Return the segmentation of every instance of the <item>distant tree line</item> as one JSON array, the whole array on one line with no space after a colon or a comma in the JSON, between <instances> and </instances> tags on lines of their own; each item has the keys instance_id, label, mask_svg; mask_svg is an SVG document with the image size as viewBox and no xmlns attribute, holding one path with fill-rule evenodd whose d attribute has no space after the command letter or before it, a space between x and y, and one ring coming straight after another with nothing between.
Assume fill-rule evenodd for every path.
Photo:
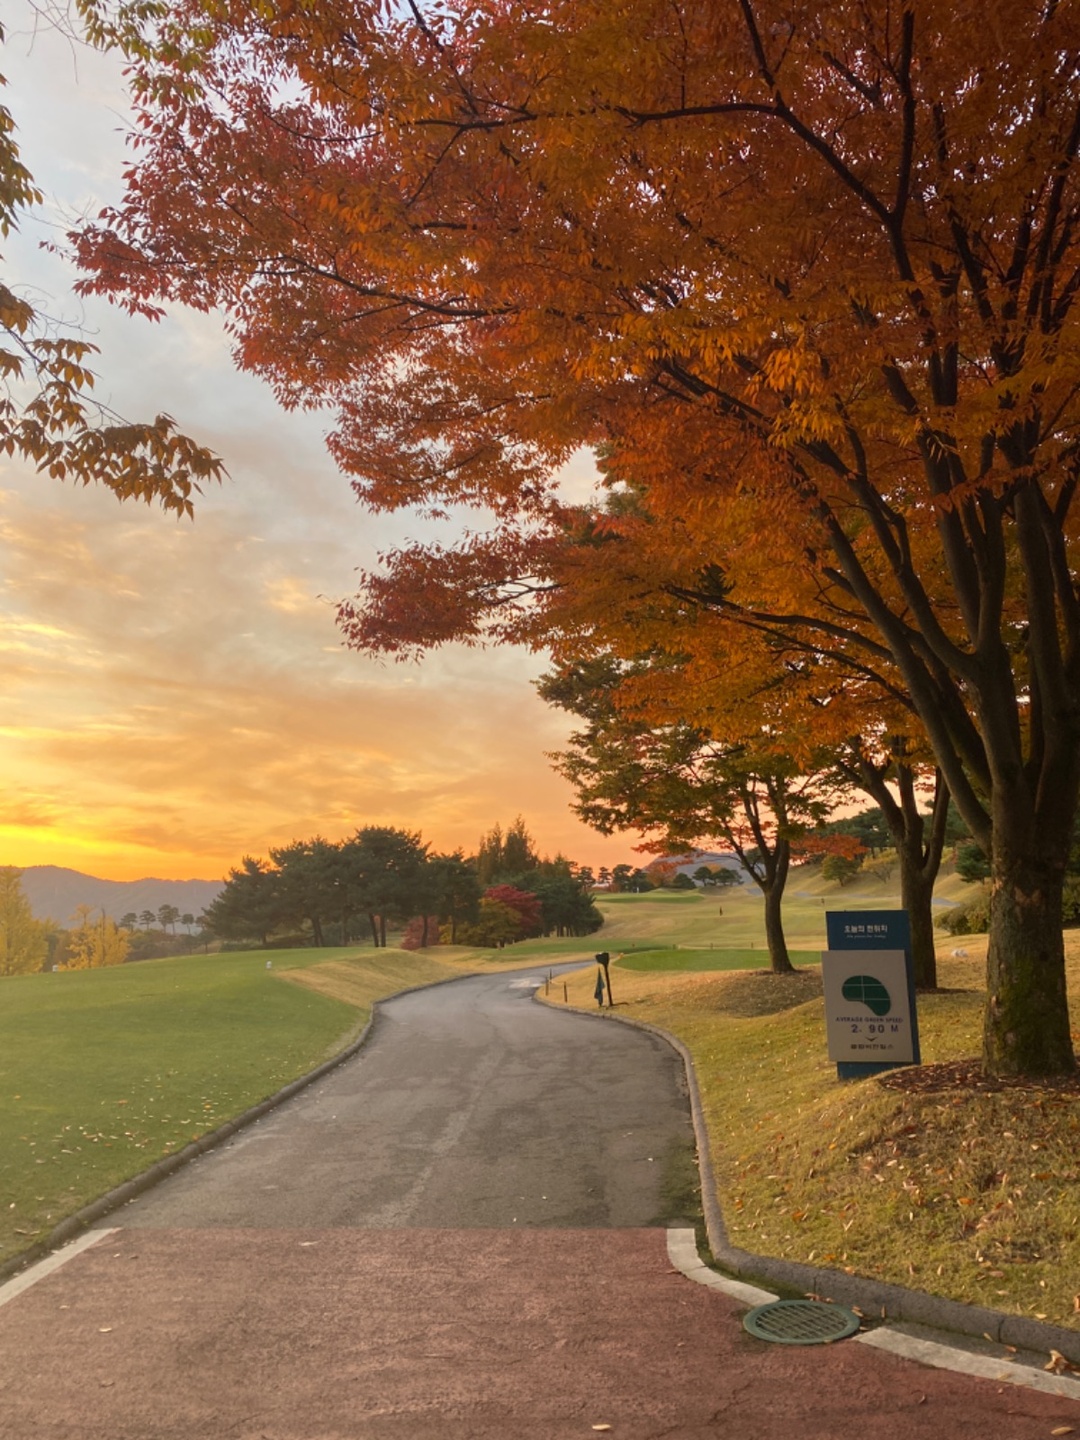
<instances>
[{"instance_id":1,"label":"distant tree line","mask_svg":"<svg viewBox=\"0 0 1080 1440\"><path fill-rule=\"evenodd\" d=\"M499 946L539 935L584 935L599 927L603 919L591 900L592 875L564 857L540 860L520 816L504 833L498 824L481 839L476 855L467 858L461 850L434 854L418 833L394 827L366 826L338 843L319 836L270 850L268 861L247 856L229 874L223 890L199 918L206 931L227 943L338 945L366 941L377 947L386 947L388 933L399 934L405 948L422 948L436 943Z\"/></svg>"}]
</instances>

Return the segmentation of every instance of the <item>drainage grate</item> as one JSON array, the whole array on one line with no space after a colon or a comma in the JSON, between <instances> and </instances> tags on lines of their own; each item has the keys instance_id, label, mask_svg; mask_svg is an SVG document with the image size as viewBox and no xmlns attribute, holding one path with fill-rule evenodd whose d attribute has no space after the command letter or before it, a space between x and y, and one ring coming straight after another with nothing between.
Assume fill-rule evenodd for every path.
<instances>
[{"instance_id":1,"label":"drainage grate","mask_svg":"<svg viewBox=\"0 0 1080 1440\"><path fill-rule=\"evenodd\" d=\"M825 1343L840 1340L856 1333L860 1327L860 1321L852 1312L838 1305L810 1300L782 1300L755 1307L744 1316L744 1328L752 1335L772 1343L803 1345Z\"/></svg>"}]
</instances>

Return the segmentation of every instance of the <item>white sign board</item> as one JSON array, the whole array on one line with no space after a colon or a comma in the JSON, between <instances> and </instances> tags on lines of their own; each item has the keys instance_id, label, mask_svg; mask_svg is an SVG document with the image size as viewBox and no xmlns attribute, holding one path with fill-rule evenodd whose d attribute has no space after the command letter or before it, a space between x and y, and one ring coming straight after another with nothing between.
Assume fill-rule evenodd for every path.
<instances>
[{"instance_id":1,"label":"white sign board","mask_svg":"<svg viewBox=\"0 0 1080 1440\"><path fill-rule=\"evenodd\" d=\"M915 1059L906 956L903 950L831 950L822 953L822 970L829 1058L835 1061L911 1062Z\"/></svg>"}]
</instances>

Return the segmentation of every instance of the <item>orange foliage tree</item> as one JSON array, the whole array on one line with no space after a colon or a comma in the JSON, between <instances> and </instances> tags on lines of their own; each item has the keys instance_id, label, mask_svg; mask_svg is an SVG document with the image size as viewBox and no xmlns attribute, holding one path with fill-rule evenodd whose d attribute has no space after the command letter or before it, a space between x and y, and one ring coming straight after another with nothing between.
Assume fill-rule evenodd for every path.
<instances>
[{"instance_id":1,"label":"orange foliage tree","mask_svg":"<svg viewBox=\"0 0 1080 1440\"><path fill-rule=\"evenodd\" d=\"M815 849L813 829L826 820L837 797L836 788L812 759L806 766L778 752L760 726L754 741L730 743L683 722L661 724L619 707L620 666L603 660L586 669L568 670L544 677L539 686L542 697L585 720L585 727L572 735L569 749L554 756L556 766L578 792L574 810L584 821L605 834L633 828L649 836L642 848L668 855L689 852L702 840L722 841L738 858L763 895L766 940L773 972L792 973L782 919L782 903L791 862ZM833 837L842 846L848 837Z\"/></svg>"},{"instance_id":2,"label":"orange foliage tree","mask_svg":"<svg viewBox=\"0 0 1080 1440\"><path fill-rule=\"evenodd\" d=\"M986 0L980 7L930 5L929 0L702 0L545 0L526 9L491 0L386 7L371 0L276 6L182 0L129 43L142 130L124 204L76 242L91 287L151 313L165 298L228 311L240 364L267 377L285 403L336 407L331 447L369 505L439 512L468 503L495 513L494 532L451 551L412 546L344 619L355 643L389 649L478 634L507 585L528 587L542 549L565 528L550 475L579 444L603 445L613 474L634 477L638 526L657 532L625 607L659 592L882 678L916 714L963 818L992 861L993 891L984 1056L995 1073L1054 1073L1073 1069L1060 924L1063 871L1080 782L1080 607L1075 578L1080 400L1078 190L1080 11L1052 0Z\"/></svg>"}]
</instances>

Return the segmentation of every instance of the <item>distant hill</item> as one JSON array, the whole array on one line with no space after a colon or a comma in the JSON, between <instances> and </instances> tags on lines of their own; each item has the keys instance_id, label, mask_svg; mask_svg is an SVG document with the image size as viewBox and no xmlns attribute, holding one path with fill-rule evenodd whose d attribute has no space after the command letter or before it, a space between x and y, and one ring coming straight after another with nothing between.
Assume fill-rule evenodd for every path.
<instances>
[{"instance_id":1,"label":"distant hill","mask_svg":"<svg viewBox=\"0 0 1080 1440\"><path fill-rule=\"evenodd\" d=\"M173 905L183 914L190 913L197 917L221 892L224 882L220 880L171 880L152 878L123 882L99 878L71 869L47 865L22 867L22 888L37 919L50 919L66 927L79 905L86 904L103 911L115 921L131 911L137 915L146 909L155 912L163 905Z\"/></svg>"}]
</instances>

